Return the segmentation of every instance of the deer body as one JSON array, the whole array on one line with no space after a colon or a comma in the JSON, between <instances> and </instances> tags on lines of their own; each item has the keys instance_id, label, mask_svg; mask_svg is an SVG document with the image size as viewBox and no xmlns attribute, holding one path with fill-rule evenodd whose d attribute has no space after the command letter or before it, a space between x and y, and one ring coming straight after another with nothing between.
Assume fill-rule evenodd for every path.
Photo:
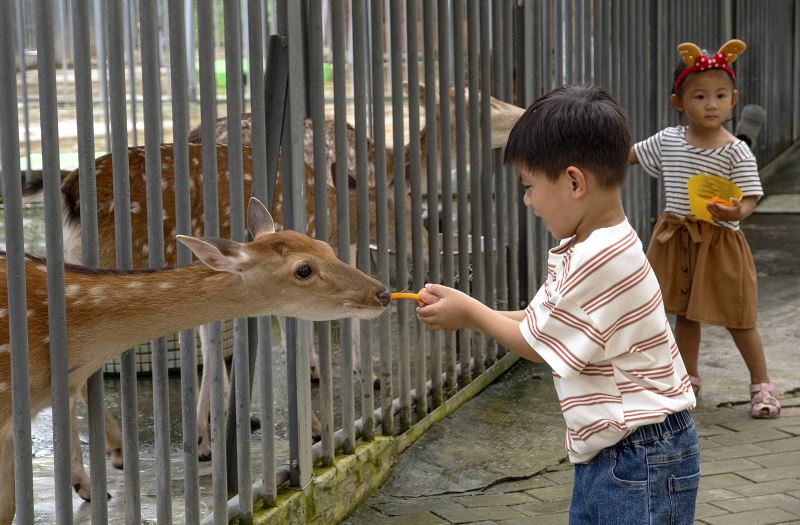
<instances>
[{"instance_id":1,"label":"deer body","mask_svg":"<svg viewBox=\"0 0 800 525\"><path fill-rule=\"evenodd\" d=\"M182 329L227 318L257 315L286 315L312 320L327 320L351 316L366 319L380 315L389 301L388 291L381 283L338 260L328 245L295 232L272 232L272 221L262 204L255 200L250 204L249 223L255 239L252 243L242 244L220 239L180 238L204 264L188 267L138 271L95 270L71 266L65 267L65 296L67 315L69 388L71 397L77 396L87 379L106 362L133 346ZM26 260L26 278L29 342L31 417L50 404L50 377L46 265L42 259L30 257ZM11 379L7 309L7 262L3 255L0 259L0 306L4 315L0 318L0 474L5 481L0 486L0 525L10 524L14 514L13 451L11 404Z\"/></svg>"}]
</instances>

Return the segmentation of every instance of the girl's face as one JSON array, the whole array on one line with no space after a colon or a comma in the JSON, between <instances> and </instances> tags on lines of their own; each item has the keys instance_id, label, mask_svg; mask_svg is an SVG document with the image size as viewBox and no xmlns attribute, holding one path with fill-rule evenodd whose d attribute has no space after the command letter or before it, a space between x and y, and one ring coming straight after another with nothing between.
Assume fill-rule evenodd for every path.
<instances>
[{"instance_id":1,"label":"girl's face","mask_svg":"<svg viewBox=\"0 0 800 525\"><path fill-rule=\"evenodd\" d=\"M738 91L734 89L733 82L726 72L719 69L690 75L683 83L681 96L672 94L671 100L673 107L678 111L686 114L690 121L692 126L708 129L717 129L722 126L738 99Z\"/></svg>"}]
</instances>

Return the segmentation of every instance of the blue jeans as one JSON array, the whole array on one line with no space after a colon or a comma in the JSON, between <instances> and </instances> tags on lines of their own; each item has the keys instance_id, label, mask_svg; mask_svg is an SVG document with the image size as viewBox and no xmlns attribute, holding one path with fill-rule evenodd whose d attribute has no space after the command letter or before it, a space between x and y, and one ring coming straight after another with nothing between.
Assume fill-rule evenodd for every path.
<instances>
[{"instance_id":1,"label":"blue jeans","mask_svg":"<svg viewBox=\"0 0 800 525\"><path fill-rule=\"evenodd\" d=\"M693 419L686 411L668 415L663 422L638 428L619 443L604 449L588 463L575 465L574 485L569 514L569 525L601 524L606 525L622 524L631 525L680 525L693 523L696 498L700 477L698 437Z\"/></svg>"}]
</instances>

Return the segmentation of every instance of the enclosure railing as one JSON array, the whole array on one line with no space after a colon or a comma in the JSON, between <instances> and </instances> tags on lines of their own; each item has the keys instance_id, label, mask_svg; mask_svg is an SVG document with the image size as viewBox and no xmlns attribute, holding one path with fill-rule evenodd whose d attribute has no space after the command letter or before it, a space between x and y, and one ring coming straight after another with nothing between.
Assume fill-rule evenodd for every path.
<instances>
[{"instance_id":1,"label":"enclosure railing","mask_svg":"<svg viewBox=\"0 0 800 525\"><path fill-rule=\"evenodd\" d=\"M732 36L744 39L750 48L736 64L742 104L758 103L767 109L768 120L755 149L762 165L800 138L800 0L708 0L495 0L276 2L152 0L109 1L17 0L0 4L0 143L5 231L8 340L0 342L0 398L13 397L13 423L0 422L0 466L13 464L17 523L34 523L34 504L28 365L27 329L22 198L39 167L43 182L55 468L54 521L69 524L73 519L70 421L69 360L63 279L66 251L61 170L76 149L79 173L81 264L122 268L191 264L191 253L173 235L198 233L245 241L244 202L252 194L268 204L284 228L305 231L333 244L338 256L396 290L417 290L428 280L457 287L496 308L522 309L546 271L546 255L554 241L523 204L513 170L502 165L502 144L515 117L539 95L561 84L593 83L608 87L627 109L633 136L638 140L677 120L668 103L676 44L685 40L715 46ZM414 320L410 304L399 302L378 321L307 322L287 319L283 345L272 346L272 318L233 321L232 400L227 408L221 324L209 327L207 374L210 385L211 488L201 481L197 442L207 422L197 420L197 368L194 330L180 332L180 400L170 399L166 340L152 341L154 448L155 509L143 506L136 359L131 350L121 356L125 522L201 522L225 523L234 516L248 522L255 508L275 506L280 486L307 487L315 465L331 466L337 454L353 454L357 441L405 432L499 360L505 352L476 333L432 334ZM89 440L93 523L107 523L102 370L89 382ZM623 192L626 215L645 241L660 204L658 183L633 168ZM182 463L182 504L173 503L172 456ZM180 439L170 440L170 405L180 404ZM260 452L253 454L250 413L261 418ZM314 399L319 399L319 443L312 444ZM318 352L319 385L311 388L311 353ZM190 127L199 124L200 146L190 145ZM285 421L275 407L285 395L288 407ZM111 164L95 161L98 151L111 152Z\"/></svg>"}]
</instances>

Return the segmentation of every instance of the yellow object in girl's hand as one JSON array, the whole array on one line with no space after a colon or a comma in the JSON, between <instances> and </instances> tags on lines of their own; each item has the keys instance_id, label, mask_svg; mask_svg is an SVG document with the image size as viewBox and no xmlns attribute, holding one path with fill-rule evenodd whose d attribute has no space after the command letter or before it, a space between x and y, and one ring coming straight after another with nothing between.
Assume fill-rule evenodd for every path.
<instances>
[{"instance_id":1,"label":"yellow object in girl's hand","mask_svg":"<svg viewBox=\"0 0 800 525\"><path fill-rule=\"evenodd\" d=\"M713 223L714 220L707 208L707 204L712 203L716 203L728 206L732 205L731 198L741 200L742 196L742 192L736 184L729 180L722 177L705 173L701 173L690 178L687 182L687 187L691 212L695 215L697 219Z\"/></svg>"}]
</instances>

